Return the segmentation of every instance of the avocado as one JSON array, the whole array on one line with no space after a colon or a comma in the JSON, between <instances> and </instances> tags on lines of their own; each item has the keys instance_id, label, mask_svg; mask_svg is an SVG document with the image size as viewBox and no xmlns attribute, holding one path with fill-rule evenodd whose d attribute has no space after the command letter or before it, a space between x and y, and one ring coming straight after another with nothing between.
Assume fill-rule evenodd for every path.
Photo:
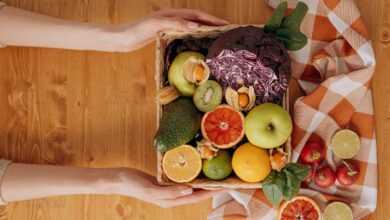
<instances>
[{"instance_id":1,"label":"avocado","mask_svg":"<svg viewBox=\"0 0 390 220\"><path fill-rule=\"evenodd\" d=\"M163 109L163 113L162 117L160 121L160 126L157 132L154 140L154 144L158 151L163 153L176 147L180 146L189 142L195 137L200 128L201 120L201 114L198 112L191 99L182 97L167 105Z\"/></svg>"}]
</instances>

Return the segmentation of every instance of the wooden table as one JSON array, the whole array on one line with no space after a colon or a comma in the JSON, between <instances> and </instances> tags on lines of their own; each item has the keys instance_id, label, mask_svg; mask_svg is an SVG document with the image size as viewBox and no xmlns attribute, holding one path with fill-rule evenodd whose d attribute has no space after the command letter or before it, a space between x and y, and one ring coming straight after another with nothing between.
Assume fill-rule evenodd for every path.
<instances>
[{"instance_id":1,"label":"wooden table","mask_svg":"<svg viewBox=\"0 0 390 220\"><path fill-rule=\"evenodd\" d=\"M21 48L11 47L0 50L0 157L22 162L95 167L105 167L126 166L139 168L150 173L155 173L155 155L152 145L152 139L155 129L155 109L154 102L155 90L153 82L154 66L154 46L151 45L137 52L125 54L68 51L64 50ZM272 13L262 0L157 0L141 1L137 0L125 1L101 0L96 1L74 0L6 0L10 5L45 14L72 20L101 23L115 23L131 21L146 15L154 9L161 7L184 7L201 9L226 19L234 23L262 23ZM0 219L21 220L43 219L52 220L56 219L73 220L89 219L93 220L126 219L178 219L194 220L205 219L210 209L210 202L184 207L165 210L133 199L116 196L71 196L16 203L0 209ZM386 157L390 157L390 134L390 76L388 72L390 68L390 0L357 0L358 4L361 9L372 36L378 60L378 66L373 83L377 121L379 172L379 195L377 212L370 219L390 219L390 209L386 208L390 203L390 169L385 169Z\"/></svg>"}]
</instances>

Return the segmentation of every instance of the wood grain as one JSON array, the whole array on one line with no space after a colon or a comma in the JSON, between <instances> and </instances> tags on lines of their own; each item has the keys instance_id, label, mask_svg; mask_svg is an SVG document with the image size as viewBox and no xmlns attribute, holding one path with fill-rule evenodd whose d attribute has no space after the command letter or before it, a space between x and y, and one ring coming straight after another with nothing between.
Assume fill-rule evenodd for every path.
<instances>
[{"instance_id":1,"label":"wood grain","mask_svg":"<svg viewBox=\"0 0 390 220\"><path fill-rule=\"evenodd\" d=\"M24 162L95 167L104 167L125 166L138 168L150 173L155 173L155 155L150 143L155 129L155 107L153 103L155 92L153 81L154 65L154 47L151 45L135 53L121 54L72 51L49 49L11 47L0 50L0 157ZM261 0L155 0L141 1L133 0L125 1L103 0L96 1L80 0L6 0L8 4L28 10L62 18L86 22L107 23L129 22L146 15L154 9L164 7L179 7L198 8L226 19L234 23L263 23L271 12ZM99 220L122 219L126 220L135 219L183 219L194 220L205 219L210 209L210 202L167 210L132 199L114 196L70 196L16 203L0 209L0 220L51 220L88 219ZM370 31L377 55L378 67L373 81L378 135L379 183L378 211L368 219L390 219L390 210L386 208L390 202L390 169L385 169L385 159L390 156L390 115L390 77L387 73L390 67L390 2L386 0L357 0Z\"/></svg>"}]
</instances>

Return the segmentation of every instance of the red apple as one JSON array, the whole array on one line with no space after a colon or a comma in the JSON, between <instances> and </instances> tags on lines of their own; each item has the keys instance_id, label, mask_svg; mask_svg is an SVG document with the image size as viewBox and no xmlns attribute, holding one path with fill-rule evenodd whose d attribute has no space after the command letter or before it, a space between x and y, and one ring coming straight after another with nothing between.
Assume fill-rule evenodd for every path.
<instances>
[{"instance_id":1,"label":"red apple","mask_svg":"<svg viewBox=\"0 0 390 220\"><path fill-rule=\"evenodd\" d=\"M331 186L335 183L336 177L334 172L330 166L327 165L323 167L317 170L317 171L315 174L314 181L316 185L323 188L327 188Z\"/></svg>"},{"instance_id":2,"label":"red apple","mask_svg":"<svg viewBox=\"0 0 390 220\"><path fill-rule=\"evenodd\" d=\"M308 184L312 182L313 181L315 176L315 172L317 168L317 166L312 164L303 164L309 168L309 171L307 176L304 180L304 183Z\"/></svg>"},{"instance_id":3,"label":"red apple","mask_svg":"<svg viewBox=\"0 0 390 220\"><path fill-rule=\"evenodd\" d=\"M303 163L312 164L320 164L325 158L325 148L322 143L315 141L308 141L302 150L300 156L301 160Z\"/></svg>"},{"instance_id":4,"label":"red apple","mask_svg":"<svg viewBox=\"0 0 390 220\"><path fill-rule=\"evenodd\" d=\"M346 161L342 161L342 162L337 168L336 174L338 182L342 185L347 186L354 184L358 180L360 173L360 169L359 164L357 161L353 160L344 160Z\"/></svg>"}]
</instances>

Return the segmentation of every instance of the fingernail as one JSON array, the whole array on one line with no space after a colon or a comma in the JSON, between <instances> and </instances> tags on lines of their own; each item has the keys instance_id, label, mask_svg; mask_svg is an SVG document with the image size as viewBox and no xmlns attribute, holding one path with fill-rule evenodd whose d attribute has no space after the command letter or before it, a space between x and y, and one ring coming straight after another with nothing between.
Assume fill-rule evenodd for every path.
<instances>
[{"instance_id":1,"label":"fingernail","mask_svg":"<svg viewBox=\"0 0 390 220\"><path fill-rule=\"evenodd\" d=\"M190 22L187 24L188 28L193 29L195 29L199 27L199 24L194 22Z\"/></svg>"},{"instance_id":2,"label":"fingernail","mask_svg":"<svg viewBox=\"0 0 390 220\"><path fill-rule=\"evenodd\" d=\"M193 193L193 189L191 188L183 190L181 192L182 195L189 195Z\"/></svg>"},{"instance_id":3,"label":"fingernail","mask_svg":"<svg viewBox=\"0 0 390 220\"><path fill-rule=\"evenodd\" d=\"M222 18L221 23L228 25L226 24L230 24L230 22L226 20L223 20Z\"/></svg>"}]
</instances>

